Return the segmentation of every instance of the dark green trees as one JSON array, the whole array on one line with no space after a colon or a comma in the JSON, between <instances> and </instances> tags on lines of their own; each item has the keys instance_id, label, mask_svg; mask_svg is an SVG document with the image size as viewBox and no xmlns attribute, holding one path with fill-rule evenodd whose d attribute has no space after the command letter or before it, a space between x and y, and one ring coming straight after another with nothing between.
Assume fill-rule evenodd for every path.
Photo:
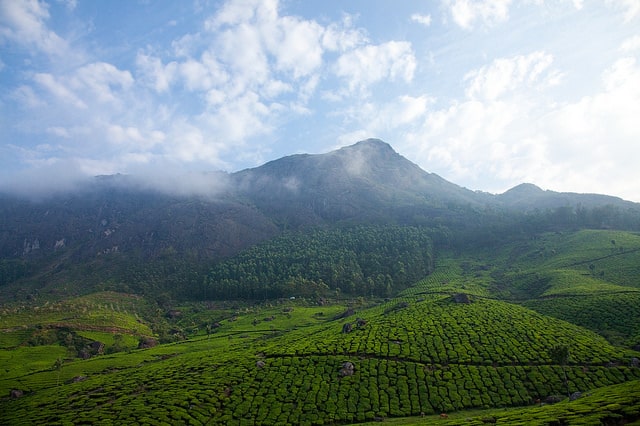
<instances>
[{"instance_id":1,"label":"dark green trees","mask_svg":"<svg viewBox=\"0 0 640 426\"><path fill-rule=\"evenodd\" d=\"M201 293L219 299L235 299L239 298L258 299L297 296L317 296L338 290L348 295L388 297L428 275L433 270L433 255L429 230L425 228L393 226L360 226L360 227L287 234L254 247L229 260L216 265L205 278Z\"/></svg>"}]
</instances>

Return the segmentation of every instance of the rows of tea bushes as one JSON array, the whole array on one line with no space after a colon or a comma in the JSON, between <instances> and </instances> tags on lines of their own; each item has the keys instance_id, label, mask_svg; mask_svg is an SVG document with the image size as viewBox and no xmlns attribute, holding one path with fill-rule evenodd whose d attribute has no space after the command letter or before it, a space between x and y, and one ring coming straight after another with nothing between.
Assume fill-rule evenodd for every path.
<instances>
[{"instance_id":1,"label":"rows of tea bushes","mask_svg":"<svg viewBox=\"0 0 640 426\"><path fill-rule=\"evenodd\" d=\"M523 302L523 305L549 316L565 320L597 332L604 336L610 341L622 345L631 346L640 345L640 293L633 292L626 294L608 294L537 299Z\"/></svg>"},{"instance_id":2,"label":"rows of tea bushes","mask_svg":"<svg viewBox=\"0 0 640 426\"><path fill-rule=\"evenodd\" d=\"M414 285L400 293L401 296L414 296L435 293L444 293L453 294L461 292L487 297L490 296L489 288L492 281L488 275L489 269L484 263L478 263L465 259L464 261L444 256L437 261L433 272L428 276L418 281Z\"/></svg>"},{"instance_id":3,"label":"rows of tea bushes","mask_svg":"<svg viewBox=\"0 0 640 426\"><path fill-rule=\"evenodd\" d=\"M273 350L282 355L332 354L347 354L378 355L434 364L515 365L550 363L549 349L555 345L564 344L570 347L572 364L593 365L623 360L626 356L602 338L594 333L566 322L542 315L520 306L504 302L478 298L467 304L454 302L450 296L429 296L422 299L397 300L373 310L358 313L367 324L357 328L355 317L347 318L315 333L311 339L302 339L302 334L309 331L292 332L284 345L281 341ZM353 332L343 333L342 328L346 322L354 323Z\"/></svg>"},{"instance_id":4,"label":"rows of tea bushes","mask_svg":"<svg viewBox=\"0 0 640 426\"><path fill-rule=\"evenodd\" d=\"M584 230L566 235L562 234L546 234L522 248L523 252L513 259L514 265L523 270L572 270L585 277L592 277L604 282L625 286L639 287L638 278L640 274L640 236L626 232L590 230Z\"/></svg>"},{"instance_id":5,"label":"rows of tea bushes","mask_svg":"<svg viewBox=\"0 0 640 426\"><path fill-rule=\"evenodd\" d=\"M214 424L235 425L342 424L394 417L429 415L495 407L530 407L535 411L546 398L559 399L573 392L596 395L598 387L640 381L639 353L610 344L623 340L629 347L637 334L638 294L636 254L640 238L631 234L602 231L585 231L572 234L545 234L526 241L509 242L497 251L453 252L435 260L435 270L394 299L343 299L346 291L334 291L348 306L309 306L318 299L271 301L252 306L231 302L205 302L174 308L166 321L184 332L185 340L148 349L112 354L85 360L67 360L60 366L45 363L0 379L0 388L6 396L10 388L24 391L22 398L0 398L0 424ZM348 252L339 251L334 260L349 259L389 270L381 272L378 285L407 265L387 262L403 254L383 245L357 259L357 247L403 233L363 230L346 235ZM127 315L128 321L139 323L135 305L108 294L79 303L71 315L59 317L58 306L39 306L43 321L74 317L102 326L92 315ZM0 338L5 355L25 356L18 344L26 335L19 318L34 324L34 311L13 307L17 316L0 317L8 333ZM545 424L545 419L570 421L587 412L577 400L552 419L537 411L529 417L495 414L490 420L527 424ZM263 259L253 263L248 259L226 265L231 275L248 270L267 276L277 270L279 254L265 249L261 247ZM301 255L297 268L317 271L317 265L303 263L324 251L295 238L281 246L293 248L287 256ZM637 401L602 394L597 401L604 416L628 415L619 401L639 407ZM424 255L413 237L425 237L408 230L407 252ZM559 361L552 353L555 346L569 348L568 360ZM97 338L108 330L99 327L82 331L89 338ZM309 275L282 282L295 286L318 277ZM338 244L342 234L317 234ZM377 274L366 286L376 285ZM617 341L604 332L617 333ZM478 424L488 419L477 419L469 424ZM7 364L13 369L15 358Z\"/></svg>"},{"instance_id":6,"label":"rows of tea bushes","mask_svg":"<svg viewBox=\"0 0 640 426\"><path fill-rule=\"evenodd\" d=\"M567 399L557 404L541 404L536 406L517 409L502 409L484 410L477 412L461 412L454 415L449 415L447 419L437 418L438 423L443 425L460 424L471 426L478 426L490 423L505 424L533 425L570 424L591 425L632 424L640 418L640 381L635 380L622 384L607 386L582 395L578 399L572 400ZM405 420L391 421L390 424L433 424L434 418L414 418Z\"/></svg>"},{"instance_id":7,"label":"rows of tea bushes","mask_svg":"<svg viewBox=\"0 0 640 426\"><path fill-rule=\"evenodd\" d=\"M107 423L192 424L254 424L275 425L298 424L326 424L372 420L377 417L404 416L439 413L471 408L529 405L550 395L560 395L566 393L561 366L475 366L461 365L433 366L415 362L380 358L333 356L282 356L259 359L260 365L248 352L229 351L225 353L188 353L141 365L134 369L91 376L83 382L68 384L13 400L4 402L0 421L4 424ZM611 384L640 378L640 369L624 367L571 367L566 369L570 390L584 391ZM341 375L340 370L346 361L353 364L353 375Z\"/></svg>"}]
</instances>

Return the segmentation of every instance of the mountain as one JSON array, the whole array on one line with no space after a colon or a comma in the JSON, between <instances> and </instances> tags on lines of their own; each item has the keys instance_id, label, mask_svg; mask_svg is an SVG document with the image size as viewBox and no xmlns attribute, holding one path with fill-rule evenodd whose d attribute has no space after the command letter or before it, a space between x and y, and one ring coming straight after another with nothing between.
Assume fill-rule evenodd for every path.
<instances>
[{"instance_id":1,"label":"mountain","mask_svg":"<svg viewBox=\"0 0 640 426\"><path fill-rule=\"evenodd\" d=\"M590 208L607 205L613 205L626 208L637 209L639 204L623 200L620 198L606 195L594 194L564 193L547 190L543 190L535 185L528 183L523 183L495 197L499 203L513 209L523 210L555 208L565 206L575 206L579 205L586 208Z\"/></svg>"},{"instance_id":2,"label":"mountain","mask_svg":"<svg viewBox=\"0 0 640 426\"><path fill-rule=\"evenodd\" d=\"M613 197L552 192L525 183L497 196L467 190L423 170L379 140L367 140L326 154L289 156L249 170L192 177L171 187L159 182L152 186L133 176L101 176L82 189L35 202L8 195L0 197L0 393L0 424L121 423L170 424L353 424L411 415L411 424L620 424L640 421L640 206ZM198 194L187 193L196 183Z\"/></svg>"},{"instance_id":3,"label":"mountain","mask_svg":"<svg viewBox=\"0 0 640 426\"><path fill-rule=\"evenodd\" d=\"M449 203L479 206L482 202L481 198L475 193L451 183L434 174L428 173L394 151L390 145L377 139L368 139L326 154L316 155L294 155L270 162L260 167L239 172L232 176L239 194L253 201L259 209L275 219L295 226L340 221L378 221L386 222L391 219L407 221L406 213L418 209L423 210L423 214L433 214L439 210L446 209Z\"/></svg>"},{"instance_id":4,"label":"mountain","mask_svg":"<svg viewBox=\"0 0 640 426\"><path fill-rule=\"evenodd\" d=\"M194 277L204 273L214 264L257 244L289 231L357 225L393 224L447 228L443 234L458 233L462 239L497 238L508 229L528 232L573 227L596 227L640 229L640 205L613 197L544 191L530 184L523 184L499 195L471 191L425 171L393 150L386 142L369 139L328 153L316 155L293 155L269 162L259 167L230 174L223 173L200 176L200 193L190 195L177 187L169 191L165 184L163 190L142 184L133 176L101 176L79 190L32 202L16 196L0 195L0 285L13 284L12 292L23 291L25 280L40 288L56 289L61 283L74 283L77 293L89 291L94 284L108 282L108 288L124 288L136 276L136 291L170 291L194 281Z\"/></svg>"}]
</instances>

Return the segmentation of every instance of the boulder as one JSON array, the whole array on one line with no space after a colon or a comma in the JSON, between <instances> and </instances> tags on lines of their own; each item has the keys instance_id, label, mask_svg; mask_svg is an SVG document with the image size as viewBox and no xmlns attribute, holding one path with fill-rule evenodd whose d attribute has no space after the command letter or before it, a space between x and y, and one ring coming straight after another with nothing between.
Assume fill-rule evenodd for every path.
<instances>
[{"instance_id":1,"label":"boulder","mask_svg":"<svg viewBox=\"0 0 640 426\"><path fill-rule=\"evenodd\" d=\"M453 294L452 298L455 303L464 304L469 304L471 303L471 299L470 299L468 294L464 293L459 293L454 295Z\"/></svg>"},{"instance_id":2,"label":"boulder","mask_svg":"<svg viewBox=\"0 0 640 426\"><path fill-rule=\"evenodd\" d=\"M90 350L92 354L100 355L104 354L105 344L99 341L93 341L89 346L89 350Z\"/></svg>"},{"instance_id":3,"label":"boulder","mask_svg":"<svg viewBox=\"0 0 640 426\"><path fill-rule=\"evenodd\" d=\"M88 378L85 376L79 375L81 376L76 376L69 380L67 383L76 383L84 381Z\"/></svg>"},{"instance_id":4,"label":"boulder","mask_svg":"<svg viewBox=\"0 0 640 426\"><path fill-rule=\"evenodd\" d=\"M563 399L563 397L558 395L551 395L547 397L544 402L548 404L554 404L562 401Z\"/></svg>"},{"instance_id":5,"label":"boulder","mask_svg":"<svg viewBox=\"0 0 640 426\"><path fill-rule=\"evenodd\" d=\"M158 345L158 341L156 339L149 337L145 337L141 338L138 345L138 349L145 349L152 348Z\"/></svg>"},{"instance_id":6,"label":"boulder","mask_svg":"<svg viewBox=\"0 0 640 426\"><path fill-rule=\"evenodd\" d=\"M355 371L355 367L353 363L347 361L343 363L341 368L339 371L340 376L342 377L347 376L351 376L353 375Z\"/></svg>"}]
</instances>

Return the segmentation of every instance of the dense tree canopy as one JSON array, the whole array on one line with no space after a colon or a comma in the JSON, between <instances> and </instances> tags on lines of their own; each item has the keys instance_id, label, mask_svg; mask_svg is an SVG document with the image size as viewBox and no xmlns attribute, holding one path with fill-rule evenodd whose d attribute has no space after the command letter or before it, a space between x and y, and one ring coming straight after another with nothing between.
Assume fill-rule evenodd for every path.
<instances>
[{"instance_id":1,"label":"dense tree canopy","mask_svg":"<svg viewBox=\"0 0 640 426\"><path fill-rule=\"evenodd\" d=\"M213 267L203 283L200 298L250 298L254 299L290 296L318 296L330 291L352 295L366 295L389 296L429 274L433 266L433 256L429 232L426 228L391 226L361 227L330 230L317 230L306 234L290 233L254 247L237 256Z\"/></svg>"}]
</instances>

